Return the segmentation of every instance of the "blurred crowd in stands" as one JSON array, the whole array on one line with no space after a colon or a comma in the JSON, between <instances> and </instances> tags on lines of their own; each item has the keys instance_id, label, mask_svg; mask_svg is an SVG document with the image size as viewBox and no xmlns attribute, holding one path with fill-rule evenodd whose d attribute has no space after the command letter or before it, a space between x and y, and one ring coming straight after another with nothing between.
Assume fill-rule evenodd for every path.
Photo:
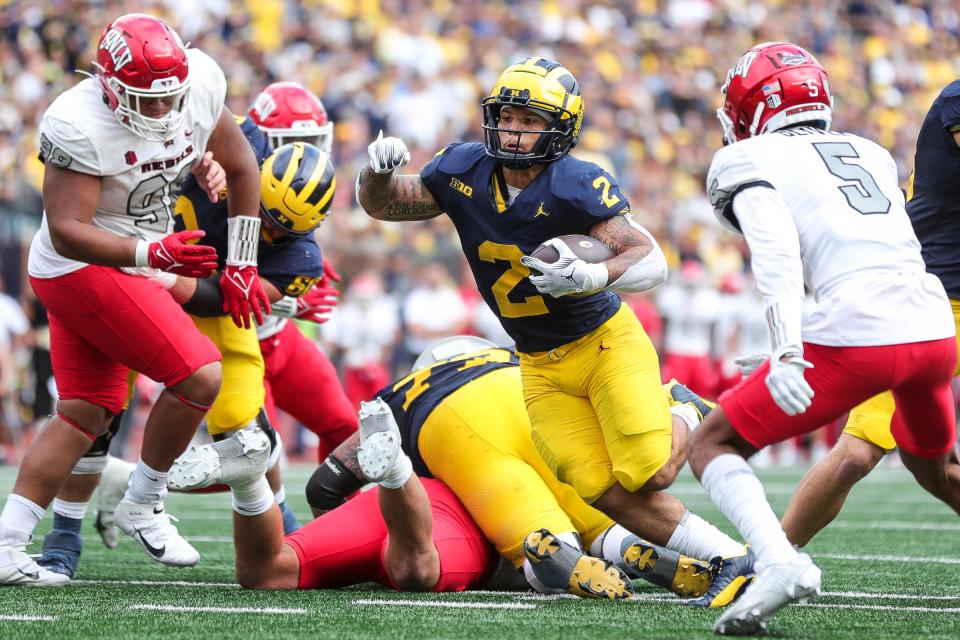
<instances>
[{"instance_id":1,"label":"blurred crowd in stands","mask_svg":"<svg viewBox=\"0 0 960 640\"><path fill-rule=\"evenodd\" d=\"M29 242L40 221L42 167L37 159L37 122L50 101L92 69L95 43L104 25L120 14L141 10L162 16L189 42L211 54L222 66L229 82L229 108L243 114L260 89L274 80L299 81L322 98L335 125L334 157L340 186L331 215L317 234L328 259L344 277L342 301L329 323L308 328L337 362L350 395L357 401L409 366L417 352L435 337L469 331L502 343L508 340L477 294L447 218L397 226L372 220L356 207L352 184L367 158L366 147L381 129L408 142L414 172L450 141L482 140L480 101L504 67L522 57L545 54L573 70L585 95L586 119L576 155L599 163L616 175L637 216L659 239L673 267L670 282L658 291L630 299L662 354L665 377L678 376L699 392L711 397L736 380L733 358L767 349L761 304L753 290L745 244L716 225L704 188L705 171L722 138L714 115L726 69L749 47L761 41L791 40L811 50L828 70L836 101L834 127L874 138L893 152L904 187L911 171L915 137L927 109L940 89L960 75L960 10L954 0L806 0L407 0L51 0L43 3L0 1L0 264L6 292L0 301L0 452L23 427L49 412L52 393L43 308L32 297L24 270Z\"/></svg>"}]
</instances>

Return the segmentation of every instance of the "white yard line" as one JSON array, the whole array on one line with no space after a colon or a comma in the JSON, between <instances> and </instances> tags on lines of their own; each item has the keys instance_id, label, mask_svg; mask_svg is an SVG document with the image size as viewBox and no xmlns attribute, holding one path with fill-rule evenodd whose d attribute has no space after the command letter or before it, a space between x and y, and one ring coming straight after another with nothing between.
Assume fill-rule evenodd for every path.
<instances>
[{"instance_id":1,"label":"white yard line","mask_svg":"<svg viewBox=\"0 0 960 640\"><path fill-rule=\"evenodd\" d=\"M882 555L869 555L813 552L812 554L815 558L822 559L847 560L858 561L899 562L913 562L955 565L960 565L960 558L956 557L928 557L906 556Z\"/></svg>"},{"instance_id":2,"label":"white yard line","mask_svg":"<svg viewBox=\"0 0 960 640\"><path fill-rule=\"evenodd\" d=\"M49 622L56 621L58 618L51 616L36 616L16 614L0 614L0 621L14 621L35 622L40 621Z\"/></svg>"},{"instance_id":3,"label":"white yard line","mask_svg":"<svg viewBox=\"0 0 960 640\"><path fill-rule=\"evenodd\" d=\"M539 605L532 604L511 602L497 603L471 602L446 602L423 600L387 600L361 599L354 601L354 604L361 605L416 607L455 608L490 609L536 609Z\"/></svg>"},{"instance_id":4,"label":"white yard line","mask_svg":"<svg viewBox=\"0 0 960 640\"><path fill-rule=\"evenodd\" d=\"M932 600L943 600L948 601L953 600L960 601L960 595L933 595L911 594L896 594L865 592L824 592L820 595L826 597L846 598L869 599L885 599L908 600L921 600L925 601Z\"/></svg>"},{"instance_id":5,"label":"white yard line","mask_svg":"<svg viewBox=\"0 0 960 640\"><path fill-rule=\"evenodd\" d=\"M852 529L906 530L943 531L960 531L960 524L956 523L938 522L912 522L890 521L869 521L861 522L840 520L827 525L831 528Z\"/></svg>"},{"instance_id":6,"label":"white yard line","mask_svg":"<svg viewBox=\"0 0 960 640\"><path fill-rule=\"evenodd\" d=\"M304 615L309 613L307 609L295 608L251 607L230 607L190 606L161 605L145 604L135 604L129 606L128 609L141 610L151 610L169 612L192 612L242 614L250 613L253 614L273 614Z\"/></svg>"},{"instance_id":7,"label":"white yard line","mask_svg":"<svg viewBox=\"0 0 960 640\"><path fill-rule=\"evenodd\" d=\"M960 608L956 607L946 608L917 607L905 606L864 605L850 604L815 603L796 604L800 607L813 608L849 609L856 610L868 610L898 612L915 612L934 613L951 614L960 613Z\"/></svg>"},{"instance_id":8,"label":"white yard line","mask_svg":"<svg viewBox=\"0 0 960 640\"><path fill-rule=\"evenodd\" d=\"M239 588L238 583L232 583L177 581L147 580L93 580L73 579L70 585L98 585L113 586L128 585L151 586L188 587L199 587L203 588L216 587Z\"/></svg>"}]
</instances>

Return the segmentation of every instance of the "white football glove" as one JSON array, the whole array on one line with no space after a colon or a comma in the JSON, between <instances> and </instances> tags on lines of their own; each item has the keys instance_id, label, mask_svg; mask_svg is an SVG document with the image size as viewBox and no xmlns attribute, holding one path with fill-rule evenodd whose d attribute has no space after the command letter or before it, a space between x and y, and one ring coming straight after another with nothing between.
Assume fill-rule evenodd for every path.
<instances>
[{"instance_id":1,"label":"white football glove","mask_svg":"<svg viewBox=\"0 0 960 640\"><path fill-rule=\"evenodd\" d=\"M738 367L740 372L743 377L747 377L763 364L770 356L765 353L760 353L747 356L743 356L735 359L734 362Z\"/></svg>"},{"instance_id":2,"label":"white football glove","mask_svg":"<svg viewBox=\"0 0 960 640\"><path fill-rule=\"evenodd\" d=\"M813 390L804 378L804 371L815 366L802 358L802 349L788 345L779 349L772 354L769 372L765 381L771 395L778 406L789 416L797 415L805 412L811 405L814 394ZM780 359L786 357L786 362Z\"/></svg>"},{"instance_id":3,"label":"white football glove","mask_svg":"<svg viewBox=\"0 0 960 640\"><path fill-rule=\"evenodd\" d=\"M605 265L588 263L577 257L569 247L560 238L553 238L544 243L558 250L559 258L554 263L548 263L531 256L521 256L521 264L539 272L543 275L530 275L529 280L540 293L547 294L557 298L565 295L595 292L605 287L608 281L609 273Z\"/></svg>"},{"instance_id":4,"label":"white football glove","mask_svg":"<svg viewBox=\"0 0 960 640\"><path fill-rule=\"evenodd\" d=\"M377 139L368 146L368 152L370 159L369 165L372 171L378 174L386 174L406 165L410 160L410 153L402 140L395 137L384 138L381 129Z\"/></svg>"}]
</instances>

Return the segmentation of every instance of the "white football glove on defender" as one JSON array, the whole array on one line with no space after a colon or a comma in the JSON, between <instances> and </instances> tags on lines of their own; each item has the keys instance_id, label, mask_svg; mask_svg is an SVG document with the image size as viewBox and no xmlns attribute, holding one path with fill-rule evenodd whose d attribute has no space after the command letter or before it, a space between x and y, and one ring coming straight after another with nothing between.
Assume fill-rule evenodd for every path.
<instances>
[{"instance_id":1,"label":"white football glove on defender","mask_svg":"<svg viewBox=\"0 0 960 640\"><path fill-rule=\"evenodd\" d=\"M815 366L802 358L802 349L792 345L786 345L772 353L770 368L765 382L776 404L789 416L797 415L805 412L811 405L814 394L813 390L804 378L804 371Z\"/></svg>"},{"instance_id":2,"label":"white football glove on defender","mask_svg":"<svg viewBox=\"0 0 960 640\"><path fill-rule=\"evenodd\" d=\"M406 165L410 160L410 153L402 140L395 137L384 138L381 129L377 139L368 146L368 153L370 157L369 165L372 171L378 174L386 174Z\"/></svg>"},{"instance_id":3,"label":"white football glove on defender","mask_svg":"<svg viewBox=\"0 0 960 640\"><path fill-rule=\"evenodd\" d=\"M530 275L529 280L540 293L547 294L557 298L569 294L591 293L604 288L608 283L609 272L603 264L588 263L577 257L569 247L559 238L554 238L544 243L558 250L559 256L556 262L548 263L531 256L521 256L521 264L539 272L543 275Z\"/></svg>"}]
</instances>

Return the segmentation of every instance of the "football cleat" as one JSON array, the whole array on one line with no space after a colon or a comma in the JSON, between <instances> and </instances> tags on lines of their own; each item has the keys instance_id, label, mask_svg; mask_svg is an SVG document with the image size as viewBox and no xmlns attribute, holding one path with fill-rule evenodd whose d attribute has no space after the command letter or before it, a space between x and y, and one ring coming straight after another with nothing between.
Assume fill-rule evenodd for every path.
<instances>
[{"instance_id":1,"label":"football cleat","mask_svg":"<svg viewBox=\"0 0 960 640\"><path fill-rule=\"evenodd\" d=\"M707 592L714 574L712 566L708 563L661 548L633 535L628 540L621 553L626 572L630 577L642 579L667 589L676 595L684 598L699 597Z\"/></svg>"},{"instance_id":2,"label":"football cleat","mask_svg":"<svg viewBox=\"0 0 960 640\"><path fill-rule=\"evenodd\" d=\"M806 553L800 553L790 562L785 564L771 565L763 570L743 596L718 619L714 627L715 633L723 635L755 635L766 630L766 624L776 611L793 602L804 602L809 596L819 595L821 587L821 572Z\"/></svg>"},{"instance_id":3,"label":"football cleat","mask_svg":"<svg viewBox=\"0 0 960 640\"><path fill-rule=\"evenodd\" d=\"M114 514L116 507L123 498L128 486L129 477L137 465L115 457L110 456L103 472L96 491L96 514L94 522L94 526L105 546L111 549L116 548L118 541L118 532L115 525Z\"/></svg>"},{"instance_id":4,"label":"football cleat","mask_svg":"<svg viewBox=\"0 0 960 640\"><path fill-rule=\"evenodd\" d=\"M745 555L726 558L716 557L711 560L711 582L705 593L700 597L687 602L690 606L716 608L726 606L737 599L754 579L754 554L748 548Z\"/></svg>"},{"instance_id":5,"label":"football cleat","mask_svg":"<svg viewBox=\"0 0 960 640\"><path fill-rule=\"evenodd\" d=\"M47 586L62 586L70 583L70 577L64 574L52 571L37 564L25 551L25 547L32 539L28 536L21 538L11 533L9 529L0 525L0 581L0 585Z\"/></svg>"},{"instance_id":6,"label":"football cleat","mask_svg":"<svg viewBox=\"0 0 960 640\"><path fill-rule=\"evenodd\" d=\"M147 503L136 503L125 499L120 502L115 511L116 526L140 543L151 560L170 566L187 567L196 565L200 559L199 553L179 533L177 529L171 522L172 517L165 512L163 502Z\"/></svg>"},{"instance_id":7,"label":"football cleat","mask_svg":"<svg viewBox=\"0 0 960 640\"><path fill-rule=\"evenodd\" d=\"M82 549L82 540L80 535L73 531L53 529L45 536L42 551L42 555L37 564L51 571L65 575L69 578L73 577L77 569Z\"/></svg>"},{"instance_id":8,"label":"football cleat","mask_svg":"<svg viewBox=\"0 0 960 640\"><path fill-rule=\"evenodd\" d=\"M389 474L401 453L401 438L398 425L388 405L379 397L370 402L361 402L361 407L358 415L359 419L360 445L357 452L358 462L365 477L371 482L380 482Z\"/></svg>"},{"instance_id":9,"label":"football cleat","mask_svg":"<svg viewBox=\"0 0 960 640\"><path fill-rule=\"evenodd\" d=\"M664 390L667 391L671 399L670 404L685 404L694 408L702 421L717 404L707 401L687 387L679 382L675 379L671 379L668 383L664 385Z\"/></svg>"},{"instance_id":10,"label":"football cleat","mask_svg":"<svg viewBox=\"0 0 960 640\"><path fill-rule=\"evenodd\" d=\"M237 482L248 482L265 473L271 449L269 437L257 426L253 425L238 431L231 437L209 444L192 446L175 461L168 474L167 480L170 490L185 491L208 487L215 484L231 484Z\"/></svg>"},{"instance_id":11,"label":"football cleat","mask_svg":"<svg viewBox=\"0 0 960 640\"><path fill-rule=\"evenodd\" d=\"M558 538L544 528L527 535L524 541L523 548L525 556L530 562L534 574L538 580L551 589L563 590L583 598L616 600L630 598L634 593L632 583L623 571L612 564L586 554L576 547Z\"/></svg>"}]
</instances>

